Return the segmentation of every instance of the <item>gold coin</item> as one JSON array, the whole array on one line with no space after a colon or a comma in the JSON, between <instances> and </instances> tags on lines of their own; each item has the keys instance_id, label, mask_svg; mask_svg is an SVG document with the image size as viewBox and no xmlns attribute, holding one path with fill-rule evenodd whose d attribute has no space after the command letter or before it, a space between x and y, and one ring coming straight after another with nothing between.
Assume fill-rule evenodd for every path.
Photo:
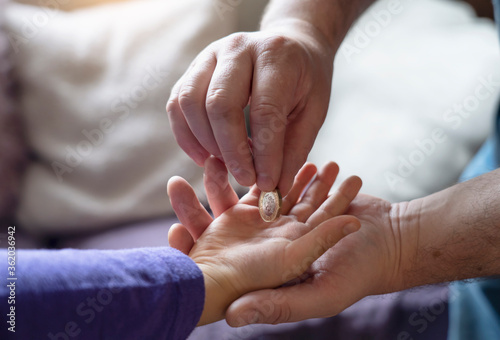
<instances>
[{"instance_id":1,"label":"gold coin","mask_svg":"<svg viewBox=\"0 0 500 340\"><path fill-rule=\"evenodd\" d=\"M261 192L259 200L259 211L261 216L263 220L267 222L271 222L280 216L281 209L282 203L282 198L279 189L269 192Z\"/></svg>"}]
</instances>

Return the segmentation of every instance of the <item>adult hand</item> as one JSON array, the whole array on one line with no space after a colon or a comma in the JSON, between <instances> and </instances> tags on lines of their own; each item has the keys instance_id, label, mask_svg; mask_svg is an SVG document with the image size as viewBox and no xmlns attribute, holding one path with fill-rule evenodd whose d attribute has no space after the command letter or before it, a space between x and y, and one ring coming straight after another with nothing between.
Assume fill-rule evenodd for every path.
<instances>
[{"instance_id":1,"label":"adult hand","mask_svg":"<svg viewBox=\"0 0 500 340\"><path fill-rule=\"evenodd\" d=\"M261 190L270 191L278 187L285 196L290 190L294 177L305 161L326 115L329 101L333 68L334 49L325 37L309 23L296 20L292 23L271 26L262 31L249 33L236 33L213 43L200 53L174 87L167 105L167 112L174 135L179 145L198 165L202 166L210 154L224 161L230 172L241 185L250 186L256 183ZM247 136L243 109L250 103L250 119L251 141Z\"/></svg>"},{"instance_id":2,"label":"adult hand","mask_svg":"<svg viewBox=\"0 0 500 340\"><path fill-rule=\"evenodd\" d=\"M274 324L298 321L311 318L329 317L337 314L364 297L371 295L393 292L405 288L400 273L400 260L405 249L401 249L399 225L396 218L398 214L388 201L360 193L345 212L341 207L336 213L340 214L344 213L357 217L361 223L361 230L342 240L313 263L303 276L301 282L295 285L276 289L269 289L250 293L233 302L226 312L227 323L235 327L256 323Z\"/></svg>"},{"instance_id":3,"label":"adult hand","mask_svg":"<svg viewBox=\"0 0 500 340\"><path fill-rule=\"evenodd\" d=\"M177 225L174 230L186 230L194 245L188 254L203 271L207 293L204 312L199 324L204 324L221 319L230 303L241 296L251 291L278 286L300 275L322 254L346 235L358 230L359 224L355 218L348 216L339 216L338 212L345 210L359 190L361 184L359 178L353 176L341 185L343 195L335 195L327 199L328 190L338 173L338 167L331 162L318 176L319 179L312 184L302 199L297 203L301 193L315 172L315 166L307 165L298 176L298 180L283 204L283 215L273 223L267 223L262 220L258 211L258 198L260 191L255 187L242 199L221 213L222 205L215 209L217 217L214 221L200 204L193 190L188 183L180 178L174 178L169 181L168 191L174 208L180 220L187 228ZM206 183L217 183L211 175L219 172L225 166L212 157L206 166ZM184 252L189 248L184 243ZM188 238L176 237L183 240ZM173 239L170 233L169 240Z\"/></svg>"}]
</instances>

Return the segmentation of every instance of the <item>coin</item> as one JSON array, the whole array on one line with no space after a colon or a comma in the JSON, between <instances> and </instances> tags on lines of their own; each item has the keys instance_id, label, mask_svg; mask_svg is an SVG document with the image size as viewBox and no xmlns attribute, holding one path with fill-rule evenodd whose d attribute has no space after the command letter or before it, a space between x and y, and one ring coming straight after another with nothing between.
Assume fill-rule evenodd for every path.
<instances>
[{"instance_id":1,"label":"coin","mask_svg":"<svg viewBox=\"0 0 500 340\"><path fill-rule=\"evenodd\" d=\"M259 211L261 216L263 220L267 222L271 222L280 216L282 202L282 198L279 189L269 192L261 192L259 200Z\"/></svg>"}]
</instances>

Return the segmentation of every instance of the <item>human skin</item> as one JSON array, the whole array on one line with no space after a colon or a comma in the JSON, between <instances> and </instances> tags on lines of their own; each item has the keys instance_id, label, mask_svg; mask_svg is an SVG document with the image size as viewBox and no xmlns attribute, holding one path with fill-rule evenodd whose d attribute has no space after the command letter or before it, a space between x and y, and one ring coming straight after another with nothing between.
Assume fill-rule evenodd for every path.
<instances>
[{"instance_id":1,"label":"human skin","mask_svg":"<svg viewBox=\"0 0 500 340\"><path fill-rule=\"evenodd\" d=\"M311 279L300 285L282 289L284 303L276 307L271 315L260 309L259 304L268 299L271 292L267 290L248 294L231 305L225 315L230 325L239 326L251 323L278 323L295 321L315 317L323 317L335 315L365 296L393 292L417 286L500 274L500 169L463 183L459 184L435 194L411 201L393 204L378 198L360 194L353 202L347 213L357 217L361 222L361 230L350 238L343 241L325 253L308 271Z\"/></svg>"},{"instance_id":2,"label":"human skin","mask_svg":"<svg viewBox=\"0 0 500 340\"><path fill-rule=\"evenodd\" d=\"M336 315L365 296L393 292L417 286L463 279L500 275L500 169L431 195L408 202L391 203L376 197L360 194L354 199L345 213L357 217L361 223L361 230L343 239L325 253L307 269L296 285L248 293L231 304L226 312L226 319L229 324L236 327L254 323L275 324ZM177 234L169 235L169 241L174 248L178 244L188 244L189 234L183 225L177 225ZM187 234L180 237L182 228ZM198 233L203 230L198 224ZM188 253L189 246L182 250ZM325 182L323 190L327 190Z\"/></svg>"},{"instance_id":3,"label":"human skin","mask_svg":"<svg viewBox=\"0 0 500 340\"><path fill-rule=\"evenodd\" d=\"M409 202L392 204L382 199L365 195L358 195L347 212L357 217L362 225L360 231L345 239L329 250L307 270L307 279L298 285L249 293L231 304L226 312L226 319L231 326L240 326L251 323L280 323L335 315L365 296L392 292L420 285L470 278L500 274L500 201L498 193L500 188L500 169L432 195ZM324 52L323 56L333 56L352 21L374 1L325 0L297 1L276 0L271 2L262 23L262 32L269 32L273 37L280 36L299 42L305 47L311 41ZM310 140L314 140L317 131L306 122L301 129L294 130L293 118L306 117L315 123L321 120L320 108L325 108L317 94L322 92L305 92L302 102L309 103L307 96L314 98L315 109L302 110L305 114L287 116L287 126L284 144L275 144L269 155L281 150L282 155L274 158L267 164L255 156L255 172L260 189L269 190L275 182L285 193L296 169L309 150ZM188 250L194 238L188 231L189 227L178 225L170 239L170 243L182 245ZM303 68L299 59L292 59L293 67L286 71L298 69L315 79L313 68ZM262 308L278 290L283 298L270 309ZM259 173L266 173L263 169L271 173L271 184L258 180ZM277 107L284 107L279 99L272 99ZM275 83L277 97L282 89ZM288 135L297 137L291 142L287 142ZM198 234L204 229L198 225ZM277 64L279 59L269 59ZM237 178L242 183L243 176ZM212 200L210 204L220 204Z\"/></svg>"},{"instance_id":4,"label":"human skin","mask_svg":"<svg viewBox=\"0 0 500 340\"><path fill-rule=\"evenodd\" d=\"M213 155L224 161L229 170L240 184L251 187L255 182L262 191L271 191L278 187L284 196L290 190L294 177L305 162L319 130L325 119L330 97L334 55L352 23L373 1L369 0L274 0L269 4L259 32L237 33L212 43L198 55L185 73L174 86L166 108L174 135L179 145L201 167L209 155ZM248 142L243 110L250 103L250 127L252 139Z\"/></svg>"},{"instance_id":5,"label":"human skin","mask_svg":"<svg viewBox=\"0 0 500 340\"><path fill-rule=\"evenodd\" d=\"M179 218L189 229L186 229L179 225L173 226L169 234L170 239L182 238L178 232L190 231L188 243L174 242L175 247L186 252L189 248L189 255L202 271L204 277L206 294L204 309L198 325L214 322L222 319L229 305L244 294L260 289L277 287L303 273L320 256L345 236L357 231L359 227L359 221L351 216L340 216L347 208L360 189L362 183L358 177L350 177L341 186L345 195L327 198L327 193L338 172L337 164L329 163L322 171L319 180L308 189L303 199L298 203L298 197L317 170L313 165L307 165L300 174L288 198L283 203L283 214L273 223L266 222L261 219L258 207L259 188L255 187L239 201L227 180L227 170L221 162L213 157L207 160L205 181L208 196L213 205L216 216L214 220L201 205L190 185L179 177L169 180L168 191L174 209ZM225 190L227 195L220 195ZM216 190L222 186L224 190ZM326 185L321 183L326 179Z\"/></svg>"}]
</instances>

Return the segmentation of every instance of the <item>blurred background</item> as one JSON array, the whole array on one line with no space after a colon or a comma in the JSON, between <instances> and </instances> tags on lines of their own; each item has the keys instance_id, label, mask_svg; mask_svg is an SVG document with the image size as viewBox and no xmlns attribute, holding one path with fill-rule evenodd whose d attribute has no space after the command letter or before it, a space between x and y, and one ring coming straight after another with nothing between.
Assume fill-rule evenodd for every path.
<instances>
[{"instance_id":1,"label":"blurred background","mask_svg":"<svg viewBox=\"0 0 500 340\"><path fill-rule=\"evenodd\" d=\"M8 225L17 225L21 239L18 248L65 247L115 249L133 247L166 245L168 228L175 221L166 192L166 183L171 176L178 175L188 179L203 200L202 171L177 147L164 110L171 88L197 54L210 43L234 32L256 30L267 0L128 0L76 0L16 1L0 0L2 16L0 38L0 209L3 233ZM455 183L460 173L489 133L500 90L499 48L490 1L422 0L380 0L359 19L337 53L329 114L309 158L319 166L330 160L338 162L341 168L340 180L354 174L364 180L363 192L382 197L394 202L408 200L435 192Z\"/></svg>"}]
</instances>

